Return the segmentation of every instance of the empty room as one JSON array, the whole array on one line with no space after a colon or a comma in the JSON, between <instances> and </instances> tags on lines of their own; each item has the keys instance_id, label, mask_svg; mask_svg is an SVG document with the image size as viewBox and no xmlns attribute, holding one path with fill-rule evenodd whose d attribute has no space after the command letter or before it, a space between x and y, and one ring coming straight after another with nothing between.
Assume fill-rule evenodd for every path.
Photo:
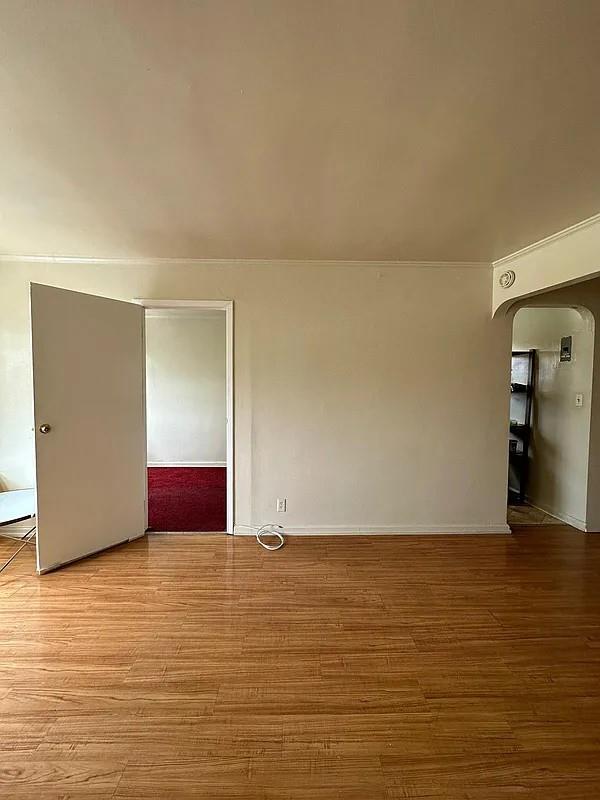
<instances>
[{"instance_id":1,"label":"empty room","mask_svg":"<svg viewBox=\"0 0 600 800\"><path fill-rule=\"evenodd\" d=\"M205 798L209 800L598 800L600 789L600 109L600 0L0 0L0 797L44 800Z\"/></svg>"}]
</instances>

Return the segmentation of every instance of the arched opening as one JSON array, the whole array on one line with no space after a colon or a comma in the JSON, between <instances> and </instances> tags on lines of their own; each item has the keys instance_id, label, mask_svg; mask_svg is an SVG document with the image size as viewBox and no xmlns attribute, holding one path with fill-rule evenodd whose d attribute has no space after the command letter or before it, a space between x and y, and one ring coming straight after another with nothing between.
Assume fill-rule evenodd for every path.
<instances>
[{"instance_id":1,"label":"arched opening","mask_svg":"<svg viewBox=\"0 0 600 800\"><path fill-rule=\"evenodd\" d=\"M550 525L566 523L581 530L586 530L589 453L594 345L594 317L584 307L532 305L521 308L513 315L510 408L509 420L508 523L514 525Z\"/></svg>"}]
</instances>

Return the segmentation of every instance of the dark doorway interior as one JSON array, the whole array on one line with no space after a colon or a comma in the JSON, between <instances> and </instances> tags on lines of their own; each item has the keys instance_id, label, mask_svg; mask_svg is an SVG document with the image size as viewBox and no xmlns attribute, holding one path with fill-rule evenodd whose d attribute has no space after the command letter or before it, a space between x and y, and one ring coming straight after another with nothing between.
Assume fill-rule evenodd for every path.
<instances>
[{"instance_id":1,"label":"dark doorway interior","mask_svg":"<svg viewBox=\"0 0 600 800\"><path fill-rule=\"evenodd\" d=\"M149 467L148 472L148 519L149 529L153 531L180 531L221 532L226 530L226 467Z\"/></svg>"}]
</instances>

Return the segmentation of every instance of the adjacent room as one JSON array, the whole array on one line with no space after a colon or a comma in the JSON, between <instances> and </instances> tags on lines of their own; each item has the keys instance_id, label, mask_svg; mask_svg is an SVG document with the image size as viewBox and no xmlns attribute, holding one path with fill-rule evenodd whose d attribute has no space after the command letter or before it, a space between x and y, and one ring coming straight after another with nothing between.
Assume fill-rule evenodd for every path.
<instances>
[{"instance_id":1,"label":"adjacent room","mask_svg":"<svg viewBox=\"0 0 600 800\"><path fill-rule=\"evenodd\" d=\"M219 309L175 308L147 309L145 323L146 365L146 414L148 470L148 530L155 532L184 531L207 532L224 532L227 528L226 470L227 466L227 416L226 335L225 312Z\"/></svg>"},{"instance_id":2,"label":"adjacent room","mask_svg":"<svg viewBox=\"0 0 600 800\"><path fill-rule=\"evenodd\" d=\"M586 503L588 487L588 461L590 430L594 339L594 318L587 309L552 307L524 307L516 313L513 325L513 347L511 361L511 390L509 452L509 522L515 524L555 524L561 521L586 531Z\"/></svg>"},{"instance_id":3,"label":"adjacent room","mask_svg":"<svg viewBox=\"0 0 600 800\"><path fill-rule=\"evenodd\" d=\"M0 0L0 796L16 800L134 800L596 800L600 795L600 126L600 0Z\"/></svg>"}]
</instances>

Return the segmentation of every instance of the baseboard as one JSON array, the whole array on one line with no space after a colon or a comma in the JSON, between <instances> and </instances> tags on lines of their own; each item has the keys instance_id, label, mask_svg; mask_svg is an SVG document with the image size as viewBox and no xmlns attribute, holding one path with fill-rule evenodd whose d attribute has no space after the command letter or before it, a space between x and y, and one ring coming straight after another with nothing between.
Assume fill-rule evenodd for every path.
<instances>
[{"instance_id":1,"label":"baseboard","mask_svg":"<svg viewBox=\"0 0 600 800\"><path fill-rule=\"evenodd\" d=\"M583 532L587 532L587 526L585 521L565 513L559 512L555 510L541 506L535 503L528 497L526 499L528 504L534 508L543 512Z\"/></svg>"},{"instance_id":2,"label":"baseboard","mask_svg":"<svg viewBox=\"0 0 600 800\"><path fill-rule=\"evenodd\" d=\"M155 531L148 529L145 535L152 536L194 536L192 537L202 536L227 535L227 531L179 531L175 530L171 531Z\"/></svg>"},{"instance_id":3,"label":"baseboard","mask_svg":"<svg viewBox=\"0 0 600 800\"><path fill-rule=\"evenodd\" d=\"M505 523L476 525L471 524L461 525L406 525L384 526L301 526L283 526L286 535L310 536L351 535L417 535L446 534L451 535L470 534L510 534L512 529ZM239 524L234 526L234 535L248 536L256 534L256 527Z\"/></svg>"},{"instance_id":4,"label":"baseboard","mask_svg":"<svg viewBox=\"0 0 600 800\"><path fill-rule=\"evenodd\" d=\"M166 468L179 467L221 467L225 468L227 465L227 461L196 461L192 462L148 462L147 467L162 467Z\"/></svg>"},{"instance_id":5,"label":"baseboard","mask_svg":"<svg viewBox=\"0 0 600 800\"><path fill-rule=\"evenodd\" d=\"M425 535L442 534L457 535L464 534L468 535L479 534L511 534L511 528L505 523L476 525L471 524L457 525L407 525L385 526L284 526L285 534L290 535L318 536L341 535ZM5 532L10 535L21 536L35 525L35 518L0 528L0 533ZM255 535L258 526L253 527L236 523L234 527L234 535ZM583 530L581 521L573 518L567 519L557 517L568 524ZM553 513L544 509L539 509L548 513Z\"/></svg>"}]
</instances>

